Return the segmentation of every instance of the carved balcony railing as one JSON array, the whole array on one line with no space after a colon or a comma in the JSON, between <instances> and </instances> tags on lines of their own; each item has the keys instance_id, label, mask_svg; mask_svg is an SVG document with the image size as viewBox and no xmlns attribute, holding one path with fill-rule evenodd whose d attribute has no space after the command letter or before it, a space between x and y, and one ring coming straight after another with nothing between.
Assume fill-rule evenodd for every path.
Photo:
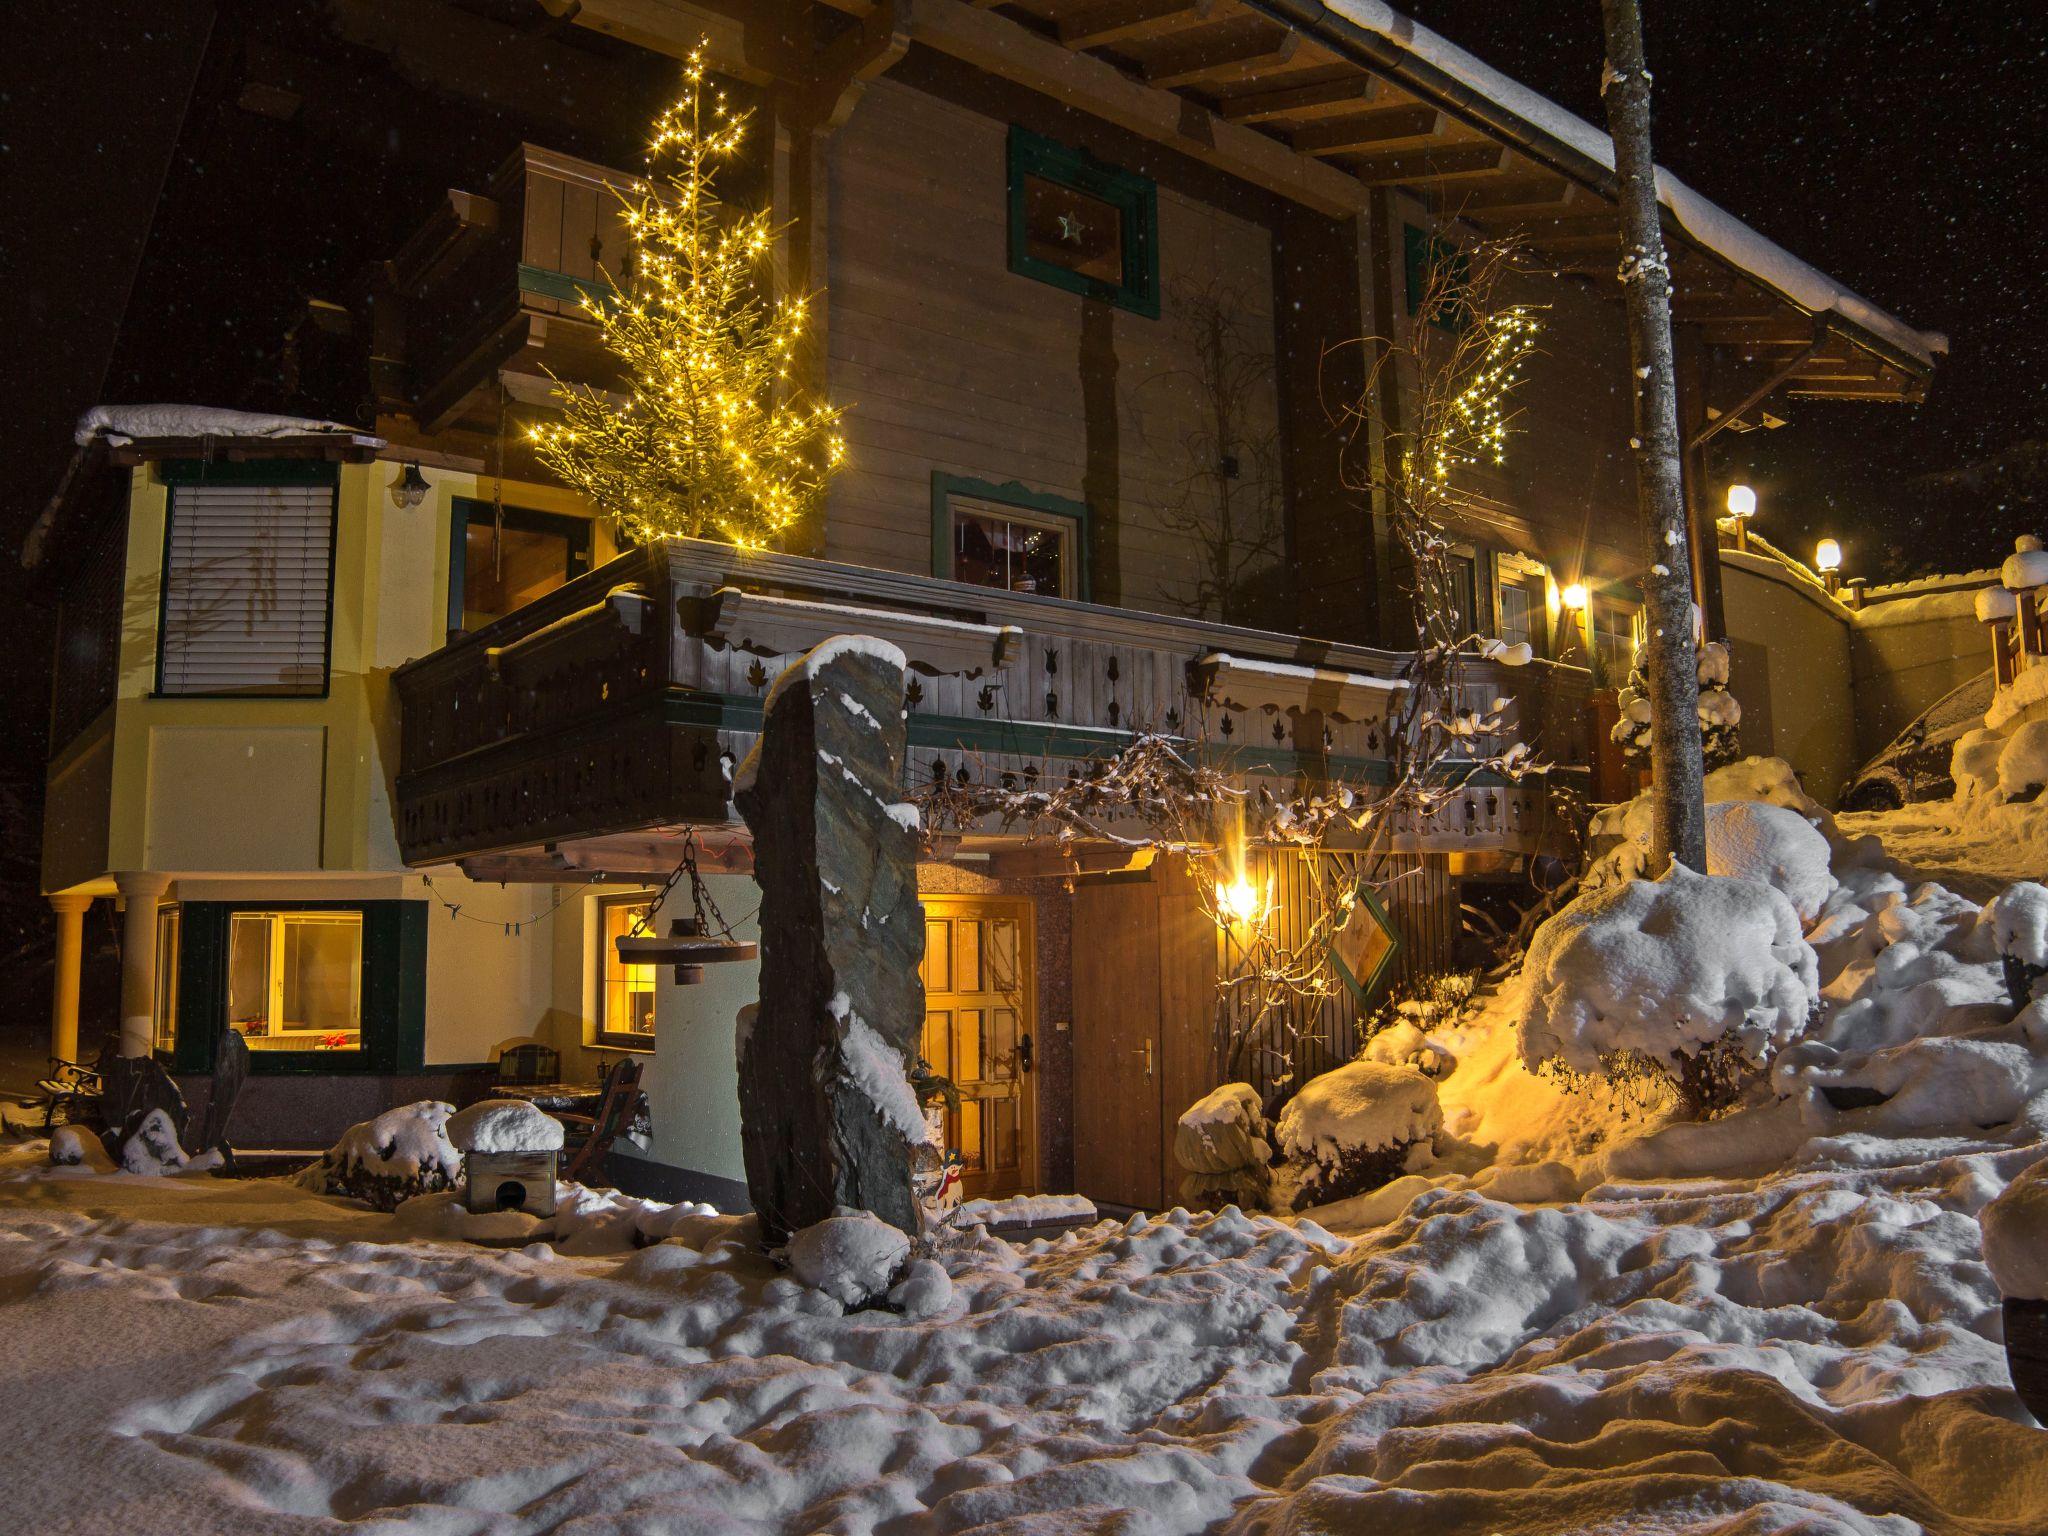
<instances>
[{"instance_id":1,"label":"carved balcony railing","mask_svg":"<svg viewBox=\"0 0 2048 1536\"><path fill-rule=\"evenodd\" d=\"M1115 751L1144 729L1203 741L1212 761L1281 789L1333 778L1368 787L1386 778L1386 711L1402 689L1402 654L680 539L633 552L397 672L403 735L397 793L400 847L415 866L651 829L728 823L728 775L758 734L765 695L779 672L816 642L840 633L873 634L899 645L909 661L907 789L944 775L1027 785ZM1456 708L1477 709L1505 697L1514 731L1554 764L1584 763L1585 671L1541 663L1513 669L1475 660L1464 668ZM1541 778L1509 783L1473 773L1458 799L1412 837L1419 847L1534 852L1554 837Z\"/></svg>"}]
</instances>

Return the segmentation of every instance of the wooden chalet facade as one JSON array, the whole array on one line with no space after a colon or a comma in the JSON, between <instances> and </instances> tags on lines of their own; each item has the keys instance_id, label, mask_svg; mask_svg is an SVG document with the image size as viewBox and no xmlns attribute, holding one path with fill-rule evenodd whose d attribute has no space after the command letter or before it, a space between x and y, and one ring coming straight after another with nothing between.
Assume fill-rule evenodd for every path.
<instances>
[{"instance_id":1,"label":"wooden chalet facade","mask_svg":"<svg viewBox=\"0 0 2048 1536\"><path fill-rule=\"evenodd\" d=\"M107 549L62 571L67 655L101 659L90 707L61 682L44 875L60 913L117 890L129 907L125 1013L184 1069L202 1071L256 945L326 944L361 973L331 1063L300 1028L251 1090L265 1133L324 1135L386 1101L462 1093L505 1039L541 1039L577 1074L618 1049L652 1052L648 1186L730 1198L738 1165L731 1020L753 991L750 966L687 989L619 967L609 944L694 838L728 913L754 906L727 785L779 668L833 633L882 634L910 658L908 789L942 775L1030 778L1071 771L1149 728L1185 733L1250 780L1370 784L1385 771L1384 719L1412 632L1384 512L1342 486L1323 400L1364 396L1377 338L1400 336L1432 250L1478 236L1520 239L1542 270L1518 280L1549 313L1509 462L1462 481L1456 540L1472 627L1534 648L1530 667L1469 666L1470 701L1510 698L1515 729L1566 776L1592 760L1595 674L1624 662L1636 548L1612 174L1574 120L1422 31L1378 26L1378 7L1208 0L853 0L799 7L592 0L563 7L546 47L680 57L708 34L714 64L756 116L755 157L724 191L789 220L777 267L790 287L821 290L804 375L847 408L848 459L817 522L765 555L687 541L620 552L594 510L546 479L522 444L556 377L612 382L582 301L626 253L614 190L632 174L534 142L508 143L430 206L315 328L332 388L320 411L373 429L287 442L223 431L85 447L56 517ZM1173 1117L1216 1080L1209 982L1219 949L1174 864L1099 847L1068 860L991 829L927 866L929 1055L969 1091L955 1134L982 1193L1069 1189L1132 1205L1171 1199ZM1784 398L1915 399L1942 349L1689 195L1669 211L1702 604L1718 626L1709 450L1715 433ZM185 698L164 686L164 654L199 642L163 622L179 541L222 482L263 482L330 489L327 624L317 695ZM1474 782L1402 849L1403 966L1425 970L1455 957L1464 881L1508 880L1570 838L1541 782ZM1409 379L1373 374L1375 436L1400 426ZM1333 1008L1317 1070L1355 1041L1356 1008ZM320 911L355 914L357 948L307 929ZM228 816L195 787L206 776L251 798ZM264 1027L296 1024L272 973Z\"/></svg>"}]
</instances>

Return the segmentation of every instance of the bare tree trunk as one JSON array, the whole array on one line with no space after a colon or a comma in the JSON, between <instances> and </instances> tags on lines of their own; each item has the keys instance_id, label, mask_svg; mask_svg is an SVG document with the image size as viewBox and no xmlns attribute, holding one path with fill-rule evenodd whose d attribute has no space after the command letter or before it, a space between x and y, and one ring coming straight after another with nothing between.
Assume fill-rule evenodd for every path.
<instances>
[{"instance_id":1,"label":"bare tree trunk","mask_svg":"<svg viewBox=\"0 0 2048 1536\"><path fill-rule=\"evenodd\" d=\"M1661 234L1651 138L1651 76L1645 64L1639 0L1602 0L1608 53L1602 93L1615 150L1623 244L1621 272L1635 382L1633 444L1647 567L1643 580L1651 728L1653 835L1651 868L1662 874L1669 858L1705 870L1704 774L1693 619L1691 566L1684 504L1670 301L1670 273Z\"/></svg>"}]
</instances>

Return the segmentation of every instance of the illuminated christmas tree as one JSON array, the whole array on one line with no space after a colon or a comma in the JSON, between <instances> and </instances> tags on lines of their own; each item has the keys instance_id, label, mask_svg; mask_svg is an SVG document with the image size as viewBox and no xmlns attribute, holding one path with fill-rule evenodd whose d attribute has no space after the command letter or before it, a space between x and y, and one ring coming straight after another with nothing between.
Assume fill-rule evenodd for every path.
<instances>
[{"instance_id":1,"label":"illuminated christmas tree","mask_svg":"<svg viewBox=\"0 0 2048 1536\"><path fill-rule=\"evenodd\" d=\"M555 379L562 420L532 430L538 456L567 482L582 491L635 541L687 535L761 548L814 509L844 452L838 409L793 387L789 372L806 324L807 296L771 296L766 273L777 232L766 212L742 213L723 207L712 188L717 166L738 154L751 113L730 111L722 93L705 84L704 43L688 59L683 94L656 122L649 165L668 164L665 189L638 182L624 214L633 245L628 272L606 275L611 292L584 300L608 350L624 363L625 397Z\"/></svg>"}]
</instances>

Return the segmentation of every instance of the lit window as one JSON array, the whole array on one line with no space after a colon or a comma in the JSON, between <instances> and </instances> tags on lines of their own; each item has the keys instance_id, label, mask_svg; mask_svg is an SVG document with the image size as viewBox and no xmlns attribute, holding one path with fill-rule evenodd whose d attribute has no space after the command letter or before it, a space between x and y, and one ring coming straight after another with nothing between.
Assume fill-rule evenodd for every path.
<instances>
[{"instance_id":1,"label":"lit window","mask_svg":"<svg viewBox=\"0 0 2048 1536\"><path fill-rule=\"evenodd\" d=\"M1074 596L1074 519L1026 512L997 504L956 499L952 503L952 579L966 583L1040 595L1068 597Z\"/></svg>"},{"instance_id":2,"label":"lit window","mask_svg":"<svg viewBox=\"0 0 2048 1536\"><path fill-rule=\"evenodd\" d=\"M1545 569L1540 563L1519 555L1501 554L1495 556L1495 634L1506 644L1528 643L1539 656L1545 652L1546 585Z\"/></svg>"},{"instance_id":3,"label":"lit window","mask_svg":"<svg viewBox=\"0 0 2048 1536\"><path fill-rule=\"evenodd\" d=\"M180 914L176 906L160 908L157 923L157 952L156 994L154 1008L154 1049L166 1052L175 1050L177 1027Z\"/></svg>"},{"instance_id":4,"label":"lit window","mask_svg":"<svg viewBox=\"0 0 2048 1536\"><path fill-rule=\"evenodd\" d=\"M451 552L452 578L450 629L476 630L546 595L590 567L591 525L585 520L474 501L456 502L456 540Z\"/></svg>"},{"instance_id":5,"label":"lit window","mask_svg":"<svg viewBox=\"0 0 2048 1536\"><path fill-rule=\"evenodd\" d=\"M600 898L600 967L599 1029L601 1041L650 1050L655 1030L655 997L658 966L647 964L630 964L619 960L615 940L632 934L650 907L647 894Z\"/></svg>"},{"instance_id":6,"label":"lit window","mask_svg":"<svg viewBox=\"0 0 2048 1536\"><path fill-rule=\"evenodd\" d=\"M231 915L228 939L228 1020L253 1050L360 1051L363 915L353 911L264 912L238 911Z\"/></svg>"},{"instance_id":7,"label":"lit window","mask_svg":"<svg viewBox=\"0 0 2048 1536\"><path fill-rule=\"evenodd\" d=\"M1618 686L1627 677L1633 662L1636 643L1635 631L1639 605L1596 594L1590 606L1595 668L1598 678L1607 686Z\"/></svg>"}]
</instances>

